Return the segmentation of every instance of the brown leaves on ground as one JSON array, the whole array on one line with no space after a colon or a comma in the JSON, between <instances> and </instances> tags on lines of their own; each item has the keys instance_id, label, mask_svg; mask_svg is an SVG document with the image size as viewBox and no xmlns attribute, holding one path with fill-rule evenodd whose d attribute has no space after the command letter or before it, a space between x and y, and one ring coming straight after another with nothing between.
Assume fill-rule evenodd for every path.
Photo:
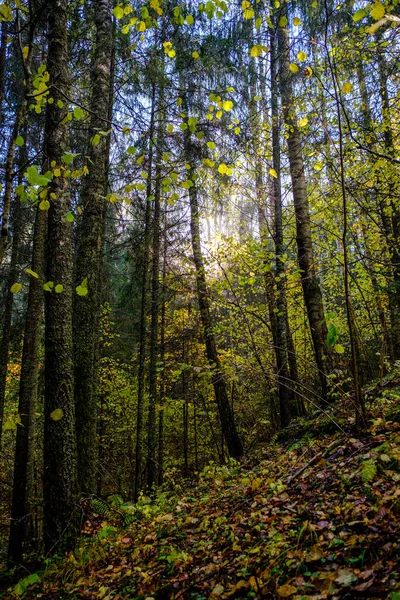
<instances>
[{"instance_id":1,"label":"brown leaves on ground","mask_svg":"<svg viewBox=\"0 0 400 600\"><path fill-rule=\"evenodd\" d=\"M380 419L372 434L364 439L351 438L341 434L322 441L304 440L287 449L272 444L244 465L228 467L211 467L205 470L197 486L182 497L161 496L155 504L141 511L129 527L104 537L90 535L63 563L50 569L41 588L34 591L34 598L97 598L108 600L164 598L181 599L288 598L292 600L336 598L381 598L400 599L400 468L400 424ZM374 465L371 479L362 479L365 464ZM103 523L100 531L111 524Z\"/></svg>"}]
</instances>

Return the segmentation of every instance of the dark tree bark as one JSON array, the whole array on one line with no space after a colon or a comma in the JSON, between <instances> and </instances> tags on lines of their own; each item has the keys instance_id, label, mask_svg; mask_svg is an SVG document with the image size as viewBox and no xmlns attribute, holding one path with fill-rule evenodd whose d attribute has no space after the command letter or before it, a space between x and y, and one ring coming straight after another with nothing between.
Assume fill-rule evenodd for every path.
<instances>
[{"instance_id":1,"label":"dark tree bark","mask_svg":"<svg viewBox=\"0 0 400 600\"><path fill-rule=\"evenodd\" d=\"M16 282L18 269L18 258L20 246L20 223L21 215L19 198L17 197L15 201L14 218L14 233L12 243L12 248L9 272L7 280L7 286L3 317L2 336L0 344L0 450L2 441L2 430L4 415L4 409L6 389L6 382L8 367L8 359L11 336L11 332L13 305L14 294L10 290L12 285Z\"/></svg>"},{"instance_id":2,"label":"dark tree bark","mask_svg":"<svg viewBox=\"0 0 400 600\"><path fill-rule=\"evenodd\" d=\"M64 217L71 209L71 203L68 182L61 171L60 177L55 177L49 186L48 236L46 255L46 280L63 285L62 293L47 292L45 306L45 359L44 450L44 539L46 552L51 553L62 540L67 545L71 544L74 531L74 516L76 496L76 450L72 326L72 226ZM52 91L53 103L47 104L45 131L45 156L48 165L54 164L62 166L62 156L67 149L68 128L66 122L68 107L65 103L65 97L68 93L67 10L68 0L54 0L48 12L48 51L47 68L50 75L50 85L54 84Z\"/></svg>"},{"instance_id":3,"label":"dark tree bark","mask_svg":"<svg viewBox=\"0 0 400 600\"><path fill-rule=\"evenodd\" d=\"M399 317L400 311L400 211L398 199L398 175L394 167L388 177L389 181L388 190L385 197L381 198L381 215L386 238L389 250L392 269L392 280L389 285L389 301L391 317L391 325L390 334L391 338L392 358L396 360L400 359L400 321ZM388 86L387 68L383 52L378 43L378 49L377 55L378 63L379 87L383 127L385 152L388 156L393 157L395 152ZM378 42L381 36L378 35Z\"/></svg>"},{"instance_id":4,"label":"dark tree bark","mask_svg":"<svg viewBox=\"0 0 400 600\"><path fill-rule=\"evenodd\" d=\"M143 445L143 421L145 378L146 342L146 317L148 302L148 289L149 271L148 256L150 244L151 232L151 203L153 156L153 140L155 125L155 113L156 87L153 83L152 90L151 111L149 133L148 180L147 178L146 201L144 231L143 254L144 258L141 283L141 304L138 359L138 388L137 411L136 433L135 456L134 491L134 502L138 500L141 485Z\"/></svg>"},{"instance_id":5,"label":"dark tree bark","mask_svg":"<svg viewBox=\"0 0 400 600\"><path fill-rule=\"evenodd\" d=\"M99 131L106 129L110 106L111 67L112 57L112 21L110 0L92 0L92 9L95 17L96 35L91 76L92 81L91 112L91 119L89 131L89 173L86 177L82 192L83 212L77 239L75 280L77 285L87 278L88 292L86 296L74 296L74 316L73 321L74 333L75 401L77 444L78 450L78 479L80 491L84 493L94 493L96 485L97 443L97 431L96 365L100 300L100 278L104 239L104 226L106 214L107 172L109 148L106 137L100 135L100 144L93 145L90 140Z\"/></svg>"},{"instance_id":6,"label":"dark tree bark","mask_svg":"<svg viewBox=\"0 0 400 600\"><path fill-rule=\"evenodd\" d=\"M3 117L3 103L5 90L6 74L6 66L7 48L8 26L7 22L3 21L1 25L0 48L0 124L2 123Z\"/></svg>"},{"instance_id":7,"label":"dark tree bark","mask_svg":"<svg viewBox=\"0 0 400 600\"><path fill-rule=\"evenodd\" d=\"M321 385L323 398L327 399L328 385L327 376L330 372L331 358L326 344L327 330L321 290L316 272L312 240L310 216L302 150L302 142L297 122L295 102L291 83L289 39L287 29L278 26L278 51L280 58L280 69L279 73L280 89L284 121L287 129L287 137L288 153L296 222L296 238L298 253L298 263L302 276L301 280L305 304L312 337L314 352ZM283 3L280 15L288 17L287 4Z\"/></svg>"},{"instance_id":8,"label":"dark tree bark","mask_svg":"<svg viewBox=\"0 0 400 600\"><path fill-rule=\"evenodd\" d=\"M15 176L14 171L15 152L17 144L17 140L26 115L28 104L28 97L31 91L32 86L31 77L32 49L35 26L35 21L34 16L30 10L30 25L28 35L28 53L26 57L21 55L22 64L25 80L25 86L24 91L16 112L8 145L5 161L5 177L2 214L2 220L0 234L0 266L4 258L10 238L9 226L11 207L13 181ZM3 22L2 33L7 30L6 24ZM0 69L2 67L0 59ZM4 81L3 83L3 92L4 90ZM19 19L17 23L19 27Z\"/></svg>"},{"instance_id":9,"label":"dark tree bark","mask_svg":"<svg viewBox=\"0 0 400 600\"><path fill-rule=\"evenodd\" d=\"M28 496L28 467L30 459L29 452L30 439L32 434L32 415L36 408L38 381L38 377L40 342L43 317L43 290L42 286L43 276L45 238L47 219L47 213L37 208L34 232L34 242L31 268L40 278L31 277L29 291L27 311L25 323L20 382L18 412L22 423L17 429L15 457L10 532L8 556L11 563L21 563L26 540L29 509Z\"/></svg>"},{"instance_id":10,"label":"dark tree bark","mask_svg":"<svg viewBox=\"0 0 400 600\"><path fill-rule=\"evenodd\" d=\"M159 356L158 339L158 328L160 301L159 294L160 247L161 183L162 173L161 169L162 161L162 140L164 125L163 108L164 96L162 87L160 87L158 96L158 120L154 197L154 205L152 225L152 270L151 293L151 317L150 340L149 383L149 401L148 420L147 453L147 484L148 490L152 489L156 482L157 463L156 458L157 441L156 436L156 409L158 393L157 388L157 364Z\"/></svg>"},{"instance_id":11,"label":"dark tree bark","mask_svg":"<svg viewBox=\"0 0 400 600\"><path fill-rule=\"evenodd\" d=\"M160 328L160 363L164 371L165 367L165 355L166 345L165 341L166 319L166 269L167 265L166 261L167 251L167 220L165 212L164 214L163 245L162 287L161 319ZM158 486L162 485L163 481L163 475L164 471L163 467L164 459L164 403L166 392L165 377L162 377L160 388L159 405L160 407L158 425L158 431L157 482Z\"/></svg>"}]
</instances>

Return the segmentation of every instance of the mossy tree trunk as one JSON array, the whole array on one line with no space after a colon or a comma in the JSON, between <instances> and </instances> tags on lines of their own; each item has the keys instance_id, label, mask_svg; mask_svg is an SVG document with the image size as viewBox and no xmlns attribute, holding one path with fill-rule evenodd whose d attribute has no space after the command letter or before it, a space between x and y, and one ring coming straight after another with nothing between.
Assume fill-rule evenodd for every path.
<instances>
[{"instance_id":1,"label":"mossy tree trunk","mask_svg":"<svg viewBox=\"0 0 400 600\"><path fill-rule=\"evenodd\" d=\"M87 278L88 293L84 296L74 295L74 311L73 316L74 338L75 403L78 456L78 476L79 488L82 493L93 493L96 487L97 435L96 356L100 303L100 278L104 239L104 225L106 214L107 172L109 146L106 137L101 134L99 144L90 143L99 132L108 128L111 76L112 48L112 21L110 0L92 0L92 8L95 19L96 34L91 73L92 82L91 117L89 132L88 166L89 172L85 179L81 195L83 207L83 212L77 238L75 280L77 286Z\"/></svg>"},{"instance_id":2,"label":"mossy tree trunk","mask_svg":"<svg viewBox=\"0 0 400 600\"><path fill-rule=\"evenodd\" d=\"M62 540L66 545L72 542L76 496L76 450L72 327L72 281L73 271L72 248L72 226L64 217L72 209L68 182L61 170L61 175L54 178L49 186L48 234L46 252L46 279L64 287L61 293L47 292L45 304L45 392L44 415L44 537L46 554L52 553ZM67 12L69 4L67 0L54 0L48 12L48 52L47 67L50 77L51 94L55 102L47 104L45 130L45 156L48 167L54 164L62 168L62 156L67 150L68 130L66 120L68 109L65 99L69 91L68 71L67 34L68 25Z\"/></svg>"},{"instance_id":3,"label":"mossy tree trunk","mask_svg":"<svg viewBox=\"0 0 400 600\"><path fill-rule=\"evenodd\" d=\"M21 426L17 427L14 469L13 488L8 558L11 563L21 563L25 544L29 510L28 493L28 470L31 458L29 454L30 441L32 434L32 416L36 408L38 381L40 343L43 318L43 290L42 286L47 213L37 207L34 232L34 242L31 268L40 278L31 277L29 288L27 311L25 325L21 369L18 412L21 420Z\"/></svg>"}]
</instances>

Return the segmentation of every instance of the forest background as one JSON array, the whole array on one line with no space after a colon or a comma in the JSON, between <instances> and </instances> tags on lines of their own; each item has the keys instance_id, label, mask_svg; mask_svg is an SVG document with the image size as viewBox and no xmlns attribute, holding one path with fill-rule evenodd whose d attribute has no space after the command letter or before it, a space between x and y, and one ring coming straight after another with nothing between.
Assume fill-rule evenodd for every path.
<instances>
[{"instance_id":1,"label":"forest background","mask_svg":"<svg viewBox=\"0 0 400 600\"><path fill-rule=\"evenodd\" d=\"M11 0L0 5L1 34L0 65L1 175L2 179L0 388L2 513L0 536L10 562L16 564L71 543L84 498L117 495L135 501L155 488L196 476L210 461L236 460L295 420L317 411L330 415L336 404L347 398L348 420L362 431L368 424L367 386L400 365L399 45L399 9L397 0L390 2L263 2L210 0L205 3L114 3L109 0Z\"/></svg>"}]
</instances>

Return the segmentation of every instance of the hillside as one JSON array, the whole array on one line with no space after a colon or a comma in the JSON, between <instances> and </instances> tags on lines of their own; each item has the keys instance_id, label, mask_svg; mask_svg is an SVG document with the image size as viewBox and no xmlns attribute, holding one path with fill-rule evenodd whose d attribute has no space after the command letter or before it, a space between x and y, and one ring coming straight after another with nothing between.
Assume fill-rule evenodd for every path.
<instances>
[{"instance_id":1,"label":"hillside","mask_svg":"<svg viewBox=\"0 0 400 600\"><path fill-rule=\"evenodd\" d=\"M342 431L322 414L316 422L300 422L285 433L287 440L273 442L254 451L252 457L245 462L222 467L209 465L194 486L160 493L153 502L143 497L137 506L125 504L117 497L93 501L84 534L74 552L49 564L46 574L32 574L29 587L26 579L4 594L4 598L18 598L26 587L25 598L100 598L104 600L164 599L289 598L293 599L354 598L400 598L400 448L400 410L397 391L390 391L375 410L368 435L357 437L351 430L351 423L335 418ZM322 433L334 427L334 433Z\"/></svg>"}]
</instances>

